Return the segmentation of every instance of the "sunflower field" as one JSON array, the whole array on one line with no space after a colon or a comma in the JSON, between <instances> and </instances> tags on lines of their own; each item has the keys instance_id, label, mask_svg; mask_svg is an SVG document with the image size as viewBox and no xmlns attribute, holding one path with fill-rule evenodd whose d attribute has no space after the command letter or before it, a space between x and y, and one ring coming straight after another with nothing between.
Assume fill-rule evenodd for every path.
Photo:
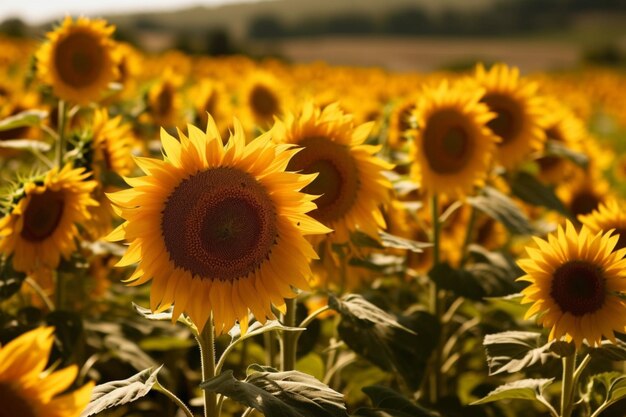
<instances>
[{"instance_id":1,"label":"sunflower field","mask_svg":"<svg viewBox=\"0 0 626 417\"><path fill-rule=\"evenodd\" d=\"M290 64L275 59L193 56L175 51L151 55L113 38L115 28L104 20L67 17L39 41L0 38L0 417L194 417L514 417L601 417L626 414L626 73L595 68L524 75L508 64L478 65L467 72L395 73L375 68L334 67L324 63Z\"/></svg>"}]
</instances>

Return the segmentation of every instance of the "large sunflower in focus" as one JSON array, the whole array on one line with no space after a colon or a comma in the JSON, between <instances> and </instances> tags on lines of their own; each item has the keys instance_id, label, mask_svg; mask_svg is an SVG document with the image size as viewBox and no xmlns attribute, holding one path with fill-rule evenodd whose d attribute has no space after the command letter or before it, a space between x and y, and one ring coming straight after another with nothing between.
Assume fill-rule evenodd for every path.
<instances>
[{"instance_id":1,"label":"large sunflower in focus","mask_svg":"<svg viewBox=\"0 0 626 417\"><path fill-rule=\"evenodd\" d=\"M626 247L626 212L623 204L614 199L611 199L606 202L599 205L600 206L589 214L578 216L578 220L584 225L588 227L592 233L614 231L614 234L620 236L615 249L621 249Z\"/></svg>"},{"instance_id":2,"label":"large sunflower in focus","mask_svg":"<svg viewBox=\"0 0 626 417\"><path fill-rule=\"evenodd\" d=\"M568 221L565 230L560 225L556 234L550 234L547 241L535 237L538 248L526 248L529 258L521 260L517 263L527 274L518 279L531 283L521 292L525 295L521 303L533 303L526 314L526 319L538 314L538 321L546 328L551 328L549 340L558 340L564 337L568 342L573 340L578 347L585 340L591 345L599 345L603 336L615 342L614 331L623 332L626 324L626 301L622 300L626 287L626 249L613 251L619 237L604 233L593 234L584 225L578 234L572 224Z\"/></svg>"},{"instance_id":3,"label":"large sunflower in focus","mask_svg":"<svg viewBox=\"0 0 626 417\"><path fill-rule=\"evenodd\" d=\"M108 26L106 21L98 19L94 20L80 17L75 21L70 17L66 17L62 25L55 30L47 34L47 40L37 52L37 71L42 81L52 86L54 92L59 98L81 104L85 104L98 99L109 83L115 80L118 75L114 41L110 38L114 30L114 26Z\"/></svg>"},{"instance_id":4,"label":"large sunflower in focus","mask_svg":"<svg viewBox=\"0 0 626 417\"><path fill-rule=\"evenodd\" d=\"M48 172L42 180L28 182L15 192L8 212L0 221L0 252L8 256L13 254L13 265L16 270L30 272L42 268L55 269L59 264L61 255L67 259L76 248L74 239L79 234L76 224L82 222L90 217L88 208L98 204L89 195L96 186L96 182L86 179L92 174L86 173L83 168L74 169L68 164L60 171L56 168Z\"/></svg>"},{"instance_id":5,"label":"large sunflower in focus","mask_svg":"<svg viewBox=\"0 0 626 417\"><path fill-rule=\"evenodd\" d=\"M481 99L496 116L488 122L489 128L501 138L496 155L496 160L506 168L512 168L527 158L532 152L541 150L545 141L545 133L542 126L542 111L541 100L536 94L537 87L536 83L526 81L520 78L518 69L501 64L495 65L487 72L483 65L478 64L473 80L476 84L484 89L484 94Z\"/></svg>"},{"instance_id":6,"label":"large sunflower in focus","mask_svg":"<svg viewBox=\"0 0 626 417\"><path fill-rule=\"evenodd\" d=\"M359 230L377 239L379 228L385 228L385 222L380 211L380 205L388 201L392 184L383 176L383 171L391 169L392 165L375 156L380 147L364 144L372 127L372 122L355 127L352 117L343 113L337 104L329 105L321 111L310 102L305 105L299 117L289 114L283 122L277 122L275 139L283 143L299 145L302 149L290 161L287 169L308 174L319 173L316 179L302 191L320 197L315 200L317 207L310 215L335 231L330 238L335 242L348 242L350 232Z\"/></svg>"},{"instance_id":7,"label":"large sunflower in focus","mask_svg":"<svg viewBox=\"0 0 626 417\"><path fill-rule=\"evenodd\" d=\"M54 340L52 328L38 328L22 335L0 348L0 416L15 417L78 417L84 410L89 402L94 383L88 383L76 390L69 393L64 393L72 384L78 373L78 369L75 365L53 372L45 369Z\"/></svg>"},{"instance_id":8,"label":"large sunflower in focus","mask_svg":"<svg viewBox=\"0 0 626 417\"><path fill-rule=\"evenodd\" d=\"M418 126L412 154L415 162L412 172L415 178L429 194L438 193L453 197L471 193L474 186L482 184L488 173L495 148L499 139L487 128L487 124L494 116L485 104L479 102L483 90L472 90L451 87L446 80L435 87L425 88L417 103L413 114Z\"/></svg>"},{"instance_id":9,"label":"large sunflower in focus","mask_svg":"<svg viewBox=\"0 0 626 417\"><path fill-rule=\"evenodd\" d=\"M296 150L272 144L269 134L264 134L246 145L241 124L236 121L234 132L225 146L211 117L205 134L193 125L188 127L189 137L180 134L180 142L162 130L161 139L167 158L163 161L138 157L137 163L147 176L126 179L133 188L109 195L126 221L109 235L110 240L130 240L130 246L117 266L124 266L138 263L136 271L128 280L135 286L152 280L150 305L154 311L174 305L174 319L186 311L198 328L202 330L212 311L217 334L227 330L238 320L245 332L248 322L248 308L261 321L273 316L271 304L285 312L285 297L294 297L292 287L309 288L306 279L310 274L309 261L317 256L304 235L326 233L328 229L304 213L314 210L313 197L299 191L311 183L314 177L285 171Z\"/></svg>"}]
</instances>

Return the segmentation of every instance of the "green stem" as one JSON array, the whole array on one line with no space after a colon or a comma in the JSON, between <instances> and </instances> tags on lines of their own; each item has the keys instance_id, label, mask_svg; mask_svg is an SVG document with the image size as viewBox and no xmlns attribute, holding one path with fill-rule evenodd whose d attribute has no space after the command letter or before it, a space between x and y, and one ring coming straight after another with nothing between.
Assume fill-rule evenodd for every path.
<instances>
[{"instance_id":1,"label":"green stem","mask_svg":"<svg viewBox=\"0 0 626 417\"><path fill-rule=\"evenodd\" d=\"M27 277L24 282L29 285L42 300L50 312L55 310L54 302L53 304L52 300L45 294L45 292L32 277Z\"/></svg>"},{"instance_id":2,"label":"green stem","mask_svg":"<svg viewBox=\"0 0 626 417\"><path fill-rule=\"evenodd\" d=\"M562 390L561 395L561 417L570 417L573 407L574 377L576 365L576 353L573 354L562 359L563 366Z\"/></svg>"},{"instance_id":3,"label":"green stem","mask_svg":"<svg viewBox=\"0 0 626 417\"><path fill-rule=\"evenodd\" d=\"M313 312L304 320L300 323L299 327L301 328L305 328L314 320L321 314L325 312L330 310L330 307L327 305L318 309Z\"/></svg>"},{"instance_id":4,"label":"green stem","mask_svg":"<svg viewBox=\"0 0 626 417\"><path fill-rule=\"evenodd\" d=\"M160 392L165 395L181 409L187 417L194 417L191 411L183 401L181 400L173 393L163 386L157 381L153 387L156 391Z\"/></svg>"},{"instance_id":5,"label":"green stem","mask_svg":"<svg viewBox=\"0 0 626 417\"><path fill-rule=\"evenodd\" d=\"M265 347L266 361L265 361L268 366L275 368L275 343L274 334L271 332L267 332L263 334Z\"/></svg>"},{"instance_id":6,"label":"green stem","mask_svg":"<svg viewBox=\"0 0 626 417\"><path fill-rule=\"evenodd\" d=\"M58 108L58 129L57 152L57 164L60 170L63 165L64 154L65 150L65 128L67 117L65 101L59 99Z\"/></svg>"},{"instance_id":7,"label":"green stem","mask_svg":"<svg viewBox=\"0 0 626 417\"><path fill-rule=\"evenodd\" d=\"M214 329L212 320L212 316L207 322L204 328L197 337L197 340L200 348L201 360L202 381L206 381L216 376L215 351ZM216 393L203 390L204 408L204 417L218 417L217 408L217 401Z\"/></svg>"},{"instance_id":8,"label":"green stem","mask_svg":"<svg viewBox=\"0 0 626 417\"><path fill-rule=\"evenodd\" d=\"M470 218L468 222L467 227L464 243L463 243L461 255L462 255L460 266L463 267L468 259L468 246L472 243L474 235L474 229L477 217L477 213L476 209L472 205L471 211Z\"/></svg>"},{"instance_id":9,"label":"green stem","mask_svg":"<svg viewBox=\"0 0 626 417\"><path fill-rule=\"evenodd\" d=\"M241 417L247 417L251 415L254 411L254 408L249 407L243 412L245 413L242 413Z\"/></svg>"},{"instance_id":10,"label":"green stem","mask_svg":"<svg viewBox=\"0 0 626 417\"><path fill-rule=\"evenodd\" d=\"M441 343L442 339L440 336L437 347L433 352L431 364L431 370L429 380L429 396L431 404L435 404L439 401L441 378ZM431 201L432 234L433 252L433 266L440 264L440 226L438 200L437 194L433 194ZM431 312L438 320L441 324L441 310L439 288L436 282L431 280L430 287L430 308Z\"/></svg>"},{"instance_id":11,"label":"green stem","mask_svg":"<svg viewBox=\"0 0 626 417\"><path fill-rule=\"evenodd\" d=\"M282 355L281 370L286 371L295 370L296 358L297 342L298 338L296 333L285 331L282 334ZM287 309L283 319L283 324L288 327L296 327L296 320L297 298L286 299L286 307Z\"/></svg>"}]
</instances>

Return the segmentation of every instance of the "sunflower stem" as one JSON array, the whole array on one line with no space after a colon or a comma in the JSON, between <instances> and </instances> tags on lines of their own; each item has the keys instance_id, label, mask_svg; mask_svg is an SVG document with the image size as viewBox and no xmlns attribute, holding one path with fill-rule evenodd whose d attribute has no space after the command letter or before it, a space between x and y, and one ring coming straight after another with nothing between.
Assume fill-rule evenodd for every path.
<instances>
[{"instance_id":1,"label":"sunflower stem","mask_svg":"<svg viewBox=\"0 0 626 417\"><path fill-rule=\"evenodd\" d=\"M290 371L295 369L297 345L297 333L286 331L282 333L282 353L281 371ZM283 325L290 327L296 327L296 317L297 301L295 297L290 299L286 299L286 312L283 318Z\"/></svg>"},{"instance_id":2,"label":"sunflower stem","mask_svg":"<svg viewBox=\"0 0 626 417\"><path fill-rule=\"evenodd\" d=\"M429 396L431 404L435 404L439 401L441 380L441 352L442 338L440 334L437 346L433 352L431 364L431 370L429 380ZM432 195L431 204L432 230L433 256L433 267L440 263L440 225L438 201L438 197L436 193ZM435 281L431 280L430 287L430 308L431 312L441 324L442 311L441 313L440 293L439 286Z\"/></svg>"},{"instance_id":3,"label":"sunflower stem","mask_svg":"<svg viewBox=\"0 0 626 417\"><path fill-rule=\"evenodd\" d=\"M153 387L156 391L160 392L169 398L175 404L182 410L186 417L194 417L193 414L184 402L177 397L176 395L166 388L164 387L157 381Z\"/></svg>"},{"instance_id":4,"label":"sunflower stem","mask_svg":"<svg viewBox=\"0 0 626 417\"><path fill-rule=\"evenodd\" d=\"M562 391L561 394L561 417L570 417L572 412L573 406L574 381L574 377L576 365L576 353L565 357L562 359L563 365Z\"/></svg>"},{"instance_id":5,"label":"sunflower stem","mask_svg":"<svg viewBox=\"0 0 626 417\"><path fill-rule=\"evenodd\" d=\"M64 100L59 100L58 105L58 135L56 155L57 159L57 164L60 170L63 165L64 154L65 148L65 131L67 116L66 109L66 105Z\"/></svg>"},{"instance_id":6,"label":"sunflower stem","mask_svg":"<svg viewBox=\"0 0 626 417\"><path fill-rule=\"evenodd\" d=\"M468 251L469 246L472 242L474 237L474 229L477 217L477 213L476 209L472 206L471 211L470 218L468 222L467 227L465 238L462 249L461 256L462 256L460 264L461 269L465 265L467 261L469 256Z\"/></svg>"},{"instance_id":7,"label":"sunflower stem","mask_svg":"<svg viewBox=\"0 0 626 417\"><path fill-rule=\"evenodd\" d=\"M55 305L38 283L31 277L27 277L25 280L25 283L30 286L41 299L44 303L50 312L55 311Z\"/></svg>"},{"instance_id":8,"label":"sunflower stem","mask_svg":"<svg viewBox=\"0 0 626 417\"><path fill-rule=\"evenodd\" d=\"M213 321L211 316L207 322L204 328L197 337L197 340L200 348L202 381L206 381L216 376L215 349L215 342ZM204 408L204 417L218 417L217 406L217 400L216 393L203 390Z\"/></svg>"}]
</instances>

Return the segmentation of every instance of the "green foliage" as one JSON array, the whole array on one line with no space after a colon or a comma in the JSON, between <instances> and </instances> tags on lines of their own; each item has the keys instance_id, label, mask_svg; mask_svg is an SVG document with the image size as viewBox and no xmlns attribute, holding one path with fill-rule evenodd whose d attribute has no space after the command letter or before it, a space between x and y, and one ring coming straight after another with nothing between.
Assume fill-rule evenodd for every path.
<instances>
[{"instance_id":1,"label":"green foliage","mask_svg":"<svg viewBox=\"0 0 626 417\"><path fill-rule=\"evenodd\" d=\"M510 180L510 184L513 195L528 203L554 210L562 214L567 214L567 211L560 199L556 195L553 188L540 182L536 177L524 171L520 171Z\"/></svg>"},{"instance_id":2,"label":"green foliage","mask_svg":"<svg viewBox=\"0 0 626 417\"><path fill-rule=\"evenodd\" d=\"M534 231L527 217L515 203L507 196L494 188L488 186L483 188L482 193L476 196L470 197L467 200L469 204L504 225L511 233L523 235L530 234Z\"/></svg>"},{"instance_id":3,"label":"green foliage","mask_svg":"<svg viewBox=\"0 0 626 417\"><path fill-rule=\"evenodd\" d=\"M397 392L387 387L377 385L366 387L362 390L370 397L375 408L361 408L355 411L354 417L364 417L439 417L438 413L426 409L416 404Z\"/></svg>"},{"instance_id":4,"label":"green foliage","mask_svg":"<svg viewBox=\"0 0 626 417\"><path fill-rule=\"evenodd\" d=\"M157 375L161 369L161 367L147 369L127 379L118 381L112 381L95 387L92 393L91 401L80 417L87 417L98 414L104 410L117 406L132 402L147 395L157 381Z\"/></svg>"},{"instance_id":5,"label":"green foliage","mask_svg":"<svg viewBox=\"0 0 626 417\"><path fill-rule=\"evenodd\" d=\"M524 379L517 381L511 382L500 386L483 398L472 403L472 405L476 405L507 399L518 399L535 401L543 398L543 394L546 388L551 385L554 379Z\"/></svg>"},{"instance_id":6,"label":"green foliage","mask_svg":"<svg viewBox=\"0 0 626 417\"><path fill-rule=\"evenodd\" d=\"M11 258L7 259L0 259L0 302L8 299L19 291L26 277L25 273L14 271Z\"/></svg>"},{"instance_id":7,"label":"green foliage","mask_svg":"<svg viewBox=\"0 0 626 417\"><path fill-rule=\"evenodd\" d=\"M506 372L509 373L516 373L532 365L539 364L544 364L550 359L558 357L551 349L553 342L546 343L544 338L540 333L521 331L507 331L501 333L486 335L483 342L486 352L490 375L494 375Z\"/></svg>"},{"instance_id":8,"label":"green foliage","mask_svg":"<svg viewBox=\"0 0 626 417\"><path fill-rule=\"evenodd\" d=\"M48 112L41 110L26 110L19 113L1 120L0 121L0 131L5 131L22 127L35 126L39 125L42 121L46 119L48 115Z\"/></svg>"},{"instance_id":9,"label":"green foliage","mask_svg":"<svg viewBox=\"0 0 626 417\"><path fill-rule=\"evenodd\" d=\"M343 400L343 396L309 375L297 371L279 372L271 368L253 365L248 368L248 376L244 381L240 381L235 378L232 371L228 370L200 385L203 389L225 395L245 405L260 411L267 416L296 417L348 417Z\"/></svg>"}]
</instances>

